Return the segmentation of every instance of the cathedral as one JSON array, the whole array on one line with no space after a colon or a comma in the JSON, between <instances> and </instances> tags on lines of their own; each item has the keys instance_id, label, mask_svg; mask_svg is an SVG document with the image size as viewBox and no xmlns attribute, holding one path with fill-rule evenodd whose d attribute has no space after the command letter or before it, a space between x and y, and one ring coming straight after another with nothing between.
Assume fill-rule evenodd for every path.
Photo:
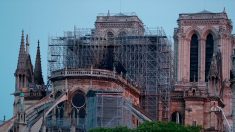
<instances>
[{"instance_id":1,"label":"cathedral","mask_svg":"<svg viewBox=\"0 0 235 132\"><path fill-rule=\"evenodd\" d=\"M24 31L22 33L17 66L15 72L14 111L13 117L0 125L0 131L13 132L32 132L36 131L45 132L73 132L88 131L93 128L100 127L107 127L126 126L129 128L135 128L140 124L146 121L172 121L179 124L195 126L201 126L203 132L232 132L235 128L234 102L235 76L235 37L232 33L232 22L228 17L226 11L215 13L206 10L196 13L185 13L179 14L178 22L178 27L174 29L174 52L167 37L162 29L158 29L154 31L149 31L139 17L135 14L126 14L122 13L112 14L110 12L97 16L95 23L95 28L84 31L76 28L72 31L66 32L64 36L58 36L51 38L48 43L48 83L45 85L42 74L39 40L36 55L35 64L33 67L29 50L30 43L27 34L25 42Z\"/></svg>"}]
</instances>

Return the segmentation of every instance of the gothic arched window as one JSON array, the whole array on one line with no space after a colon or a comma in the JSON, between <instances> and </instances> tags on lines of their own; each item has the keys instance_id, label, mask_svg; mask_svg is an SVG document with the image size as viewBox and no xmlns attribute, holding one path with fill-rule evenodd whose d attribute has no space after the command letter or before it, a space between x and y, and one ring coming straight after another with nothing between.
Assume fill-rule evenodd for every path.
<instances>
[{"instance_id":1,"label":"gothic arched window","mask_svg":"<svg viewBox=\"0 0 235 132\"><path fill-rule=\"evenodd\" d=\"M190 47L190 82L191 82L195 81L193 80L198 81L198 38L196 34L193 34L191 38Z\"/></svg>"},{"instance_id":2,"label":"gothic arched window","mask_svg":"<svg viewBox=\"0 0 235 132\"><path fill-rule=\"evenodd\" d=\"M212 58L213 54L214 43L213 36L210 34L208 34L206 40L206 53L205 68L205 79L206 83L208 80L208 76L210 68Z\"/></svg>"}]
</instances>

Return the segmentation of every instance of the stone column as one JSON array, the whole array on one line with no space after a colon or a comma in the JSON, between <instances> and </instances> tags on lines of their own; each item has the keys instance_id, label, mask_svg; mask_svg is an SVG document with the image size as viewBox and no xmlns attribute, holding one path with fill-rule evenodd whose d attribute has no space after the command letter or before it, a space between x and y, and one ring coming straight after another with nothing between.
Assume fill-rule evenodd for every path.
<instances>
[{"instance_id":1,"label":"stone column","mask_svg":"<svg viewBox=\"0 0 235 132\"><path fill-rule=\"evenodd\" d=\"M199 42L199 62L198 60L199 64L199 75L198 73L199 77L198 75L199 79L198 77L199 82L204 82L205 80L205 60L206 48L206 44L205 39L200 39Z\"/></svg>"},{"instance_id":2,"label":"stone column","mask_svg":"<svg viewBox=\"0 0 235 132\"><path fill-rule=\"evenodd\" d=\"M180 37L178 44L178 51L177 52L178 56L177 54L178 58L175 58L178 60L176 60L178 64L177 63L178 67L177 65L177 69L178 75L177 73L178 78L177 76L178 80L178 81L182 81L182 73L181 69L182 69L181 65L183 64L182 61L182 50L181 49L183 48L181 48L183 44L183 42L181 38Z\"/></svg>"},{"instance_id":3,"label":"stone column","mask_svg":"<svg viewBox=\"0 0 235 132\"><path fill-rule=\"evenodd\" d=\"M190 52L189 40L187 39L181 39L181 46L178 47L181 47L179 51L179 63L178 61L179 65L179 70L178 68L180 76L180 81L187 81L189 80L189 76L190 68L189 70L190 64L189 66L190 62L190 56L188 56L188 52L189 54Z\"/></svg>"},{"instance_id":4,"label":"stone column","mask_svg":"<svg viewBox=\"0 0 235 132\"><path fill-rule=\"evenodd\" d=\"M185 48L184 49L184 56L185 60L184 58L184 64L183 71L185 72L184 75L184 79L189 82L190 80L190 39L185 39L184 44Z\"/></svg>"},{"instance_id":5,"label":"stone column","mask_svg":"<svg viewBox=\"0 0 235 132\"><path fill-rule=\"evenodd\" d=\"M225 46L226 48L225 43L225 41L223 35L221 35L219 41L220 46L221 44L221 51L222 65L223 66L222 69L222 79L224 80L226 78L225 73L226 75L226 70L225 72L226 66L224 65L227 65L225 59L226 61L225 55L226 57L225 53L226 55L225 51L226 53Z\"/></svg>"}]
</instances>

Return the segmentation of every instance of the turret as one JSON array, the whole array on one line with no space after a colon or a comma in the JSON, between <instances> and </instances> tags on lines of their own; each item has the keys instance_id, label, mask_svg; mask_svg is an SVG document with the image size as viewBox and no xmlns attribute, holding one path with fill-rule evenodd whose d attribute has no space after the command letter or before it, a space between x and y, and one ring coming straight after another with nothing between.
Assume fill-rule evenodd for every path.
<instances>
[{"instance_id":1,"label":"turret","mask_svg":"<svg viewBox=\"0 0 235 132\"><path fill-rule=\"evenodd\" d=\"M23 93L27 93L29 90L29 84L33 82L33 70L31 61L29 53L29 45L28 36L27 34L26 41L26 48L25 46L24 35L24 31L22 31L20 47L17 66L14 76L15 74L15 88L14 97L15 95L14 104L14 114L17 114L17 111L19 111L19 107L18 103L21 102L20 99L19 94L23 92Z\"/></svg>"},{"instance_id":2,"label":"turret","mask_svg":"<svg viewBox=\"0 0 235 132\"><path fill-rule=\"evenodd\" d=\"M18 59L17 68L15 72L16 83L15 90L15 91L19 91L21 88L25 87L26 79L26 68L25 70L26 66L26 56L27 58L25 49L24 36L24 31L22 31L21 40L20 49Z\"/></svg>"},{"instance_id":3,"label":"turret","mask_svg":"<svg viewBox=\"0 0 235 132\"><path fill-rule=\"evenodd\" d=\"M25 51L24 36L24 32L22 29L21 41L19 54L18 59L17 69L23 69L25 65L25 61L26 63L25 58L26 57L25 54L26 52Z\"/></svg>"}]
</instances>

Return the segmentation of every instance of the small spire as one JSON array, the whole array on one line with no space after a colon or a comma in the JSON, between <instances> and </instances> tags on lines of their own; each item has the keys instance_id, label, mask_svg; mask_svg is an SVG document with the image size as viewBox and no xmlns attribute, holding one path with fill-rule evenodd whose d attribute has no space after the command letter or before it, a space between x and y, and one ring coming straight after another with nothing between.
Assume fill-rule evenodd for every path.
<instances>
[{"instance_id":1,"label":"small spire","mask_svg":"<svg viewBox=\"0 0 235 132\"><path fill-rule=\"evenodd\" d=\"M29 54L29 42L28 33L26 36L26 54Z\"/></svg>"},{"instance_id":2,"label":"small spire","mask_svg":"<svg viewBox=\"0 0 235 132\"><path fill-rule=\"evenodd\" d=\"M25 50L24 35L24 30L22 30L21 41L19 53L18 60L17 69L24 69L26 61Z\"/></svg>"},{"instance_id":3,"label":"small spire","mask_svg":"<svg viewBox=\"0 0 235 132\"><path fill-rule=\"evenodd\" d=\"M38 39L38 44L37 48L41 49L40 48L39 44L40 46L40 41Z\"/></svg>"},{"instance_id":4,"label":"small spire","mask_svg":"<svg viewBox=\"0 0 235 132\"><path fill-rule=\"evenodd\" d=\"M22 30L21 41L21 45L23 43L24 45L24 30Z\"/></svg>"},{"instance_id":5,"label":"small spire","mask_svg":"<svg viewBox=\"0 0 235 132\"><path fill-rule=\"evenodd\" d=\"M223 13L226 13L226 8L224 6Z\"/></svg>"},{"instance_id":6,"label":"small spire","mask_svg":"<svg viewBox=\"0 0 235 132\"><path fill-rule=\"evenodd\" d=\"M108 10L107 16L110 16L110 11Z\"/></svg>"},{"instance_id":7,"label":"small spire","mask_svg":"<svg viewBox=\"0 0 235 132\"><path fill-rule=\"evenodd\" d=\"M40 48L40 43L38 39L38 44L37 49L36 58L34 72L34 79L35 83L39 85L43 85L44 83L42 73L41 63Z\"/></svg>"}]
</instances>

